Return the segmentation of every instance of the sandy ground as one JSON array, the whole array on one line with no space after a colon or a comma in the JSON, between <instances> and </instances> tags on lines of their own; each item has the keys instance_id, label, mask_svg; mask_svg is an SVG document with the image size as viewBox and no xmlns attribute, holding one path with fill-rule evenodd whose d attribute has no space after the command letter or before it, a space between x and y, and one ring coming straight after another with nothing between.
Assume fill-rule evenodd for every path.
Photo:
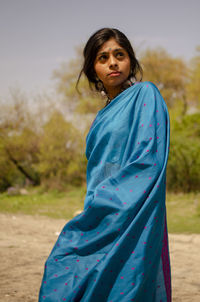
<instances>
[{"instance_id":1,"label":"sandy ground","mask_svg":"<svg viewBox=\"0 0 200 302\"><path fill-rule=\"evenodd\" d=\"M38 216L14 215L0 214L0 266L1 270L0 277L0 301L7 302L27 302L38 301L38 293L43 272L44 263L59 233L66 222L65 220L56 220L45 217ZM169 234L172 272L173 302L200 302L200 235L175 235Z\"/></svg>"}]
</instances>

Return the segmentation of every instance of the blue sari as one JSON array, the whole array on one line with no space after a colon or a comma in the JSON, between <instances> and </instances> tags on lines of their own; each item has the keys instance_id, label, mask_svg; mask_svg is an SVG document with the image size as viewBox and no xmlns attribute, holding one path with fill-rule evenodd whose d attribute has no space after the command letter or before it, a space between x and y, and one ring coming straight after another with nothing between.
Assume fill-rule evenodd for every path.
<instances>
[{"instance_id":1,"label":"blue sari","mask_svg":"<svg viewBox=\"0 0 200 302\"><path fill-rule=\"evenodd\" d=\"M156 86L150 82L139 82L128 88L118 95L105 107L98 112L86 137L87 177L87 191L84 203L84 210L65 225L46 262L39 297L39 302L79 302L126 302L130 301L139 302L171 302L171 279L165 199L166 193L166 169L168 157L170 140L170 122L166 104Z\"/></svg>"}]
</instances>

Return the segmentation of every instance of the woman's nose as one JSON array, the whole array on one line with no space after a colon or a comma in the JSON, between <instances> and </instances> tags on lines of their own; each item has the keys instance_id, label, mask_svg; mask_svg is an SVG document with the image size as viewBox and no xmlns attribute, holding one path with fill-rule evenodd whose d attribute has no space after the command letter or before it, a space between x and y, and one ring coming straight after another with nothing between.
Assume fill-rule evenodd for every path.
<instances>
[{"instance_id":1,"label":"woman's nose","mask_svg":"<svg viewBox=\"0 0 200 302\"><path fill-rule=\"evenodd\" d=\"M111 67L117 67L118 66L116 58L114 56L110 56L109 61L109 67L113 68Z\"/></svg>"}]
</instances>

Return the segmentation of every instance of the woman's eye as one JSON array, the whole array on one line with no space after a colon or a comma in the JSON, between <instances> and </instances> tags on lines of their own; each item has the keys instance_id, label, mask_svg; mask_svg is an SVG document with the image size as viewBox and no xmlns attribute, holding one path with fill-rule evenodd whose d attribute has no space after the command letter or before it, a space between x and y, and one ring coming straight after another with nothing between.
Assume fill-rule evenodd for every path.
<instances>
[{"instance_id":1,"label":"woman's eye","mask_svg":"<svg viewBox=\"0 0 200 302\"><path fill-rule=\"evenodd\" d=\"M119 58L120 58L124 57L124 53L123 52L119 52L115 55Z\"/></svg>"},{"instance_id":2,"label":"woman's eye","mask_svg":"<svg viewBox=\"0 0 200 302\"><path fill-rule=\"evenodd\" d=\"M103 61L107 59L107 56L105 55L101 55L99 58L100 61Z\"/></svg>"}]
</instances>

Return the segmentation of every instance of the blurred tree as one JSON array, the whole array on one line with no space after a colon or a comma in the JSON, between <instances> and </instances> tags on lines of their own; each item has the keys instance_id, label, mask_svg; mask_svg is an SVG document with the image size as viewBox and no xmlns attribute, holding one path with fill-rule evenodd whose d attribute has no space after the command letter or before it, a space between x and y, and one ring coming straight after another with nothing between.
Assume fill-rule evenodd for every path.
<instances>
[{"instance_id":1,"label":"blurred tree","mask_svg":"<svg viewBox=\"0 0 200 302\"><path fill-rule=\"evenodd\" d=\"M40 138L39 149L39 153L38 155L39 161L36 165L37 169L40 173L42 182L45 182L48 187L52 187L53 186L59 189L64 188L68 183L75 184L80 184L85 176L85 169L86 161L83 160L83 154L84 150L82 137L79 131L73 127L71 123L66 121L61 113L55 111L52 115L48 122L43 126L43 132Z\"/></svg>"},{"instance_id":2,"label":"blurred tree","mask_svg":"<svg viewBox=\"0 0 200 302\"><path fill-rule=\"evenodd\" d=\"M70 112L74 114L78 113L79 114L84 115L85 119L89 118L89 124L95 113L99 110L105 105L105 101L94 91L92 91L89 87L88 81L84 75L81 77L78 88L79 92L76 89L76 83L80 72L82 67L82 47L76 49L76 59L70 61L70 62L61 64L60 67L53 72L53 77L56 81L57 90L59 94L61 94L68 105ZM93 115L90 114L93 113Z\"/></svg>"},{"instance_id":3,"label":"blurred tree","mask_svg":"<svg viewBox=\"0 0 200 302\"><path fill-rule=\"evenodd\" d=\"M85 175L87 160L84 154L85 148L85 138L96 113L105 106L105 102L97 94L90 90L87 80L83 75L78 86L81 94L76 91L76 82L82 65L80 48L77 52L77 58L67 64L63 63L54 73L58 93L53 101L48 97L40 96L38 105L36 101L30 108L27 97L15 89L11 91L11 101L6 104L2 104L0 114L0 191L4 190L8 187L17 184L23 185L28 181L34 184L44 184L49 188L64 189L68 183L76 185L82 184L86 179ZM187 105L194 104L199 107L200 56L198 55L191 61L190 70L181 59L172 58L164 49L148 50L142 56L142 62L144 70L144 80L150 80L158 86L167 104L170 112L171 128L170 157L169 155L167 185L169 190L178 191L186 191L197 190L200 179L199 135L200 115L198 111L194 114L187 114Z\"/></svg>"},{"instance_id":4,"label":"blurred tree","mask_svg":"<svg viewBox=\"0 0 200 302\"><path fill-rule=\"evenodd\" d=\"M196 107L199 109L200 109L200 46L199 46L196 48L197 52L197 56L191 59L189 79L189 82L187 86L188 100L191 103Z\"/></svg>"},{"instance_id":5,"label":"blurred tree","mask_svg":"<svg viewBox=\"0 0 200 302\"><path fill-rule=\"evenodd\" d=\"M168 190L175 191L181 191L186 192L195 191L199 191L200 175L200 152L199 154L200 146L200 113L194 113L196 114L186 115L180 120L173 120L171 123L171 128L170 151L168 164L167 171L167 186Z\"/></svg>"},{"instance_id":6,"label":"blurred tree","mask_svg":"<svg viewBox=\"0 0 200 302\"><path fill-rule=\"evenodd\" d=\"M6 154L6 160L12 163L18 171L22 173L21 178L25 181L26 180L35 185L39 184L39 177L38 173L34 169L34 163L37 162L38 137L31 129L24 128L21 133L12 133L12 135L2 138L2 144L4 151L5 156Z\"/></svg>"},{"instance_id":7,"label":"blurred tree","mask_svg":"<svg viewBox=\"0 0 200 302\"><path fill-rule=\"evenodd\" d=\"M187 66L183 60L179 58L174 58L169 55L163 48L158 48L156 49L147 49L141 56L141 60L144 71L144 80L149 80L156 84L160 91L169 108L175 106L177 100L181 100L182 104L183 104L182 113L185 114L187 109L186 95L186 91L185 87L188 80L188 70Z\"/></svg>"},{"instance_id":8,"label":"blurred tree","mask_svg":"<svg viewBox=\"0 0 200 302\"><path fill-rule=\"evenodd\" d=\"M38 138L34 131L34 119L29 110L27 104L27 100L23 94L17 89L13 89L11 92L11 99L9 103L2 105L2 110L0 114L0 177L1 179L0 190L5 189L9 186L18 183L21 185L28 181L34 184L39 184L39 177L37 173L33 168L32 163L38 160L36 156Z\"/></svg>"},{"instance_id":9,"label":"blurred tree","mask_svg":"<svg viewBox=\"0 0 200 302\"><path fill-rule=\"evenodd\" d=\"M2 110L0 113L0 191L3 191L10 186L30 184L38 185L41 181L46 183L49 188L56 182L61 188L67 180L74 184L79 184L85 181L86 160L83 155L84 151L84 131L78 131L79 121L77 127L75 128L72 123L66 121L62 112L62 108L55 109L57 103L53 103L45 97L40 96L38 106L35 107L35 102L31 106L26 96L19 90L13 89L11 92L11 99L6 103L2 104ZM72 181L69 177L73 177Z\"/></svg>"},{"instance_id":10,"label":"blurred tree","mask_svg":"<svg viewBox=\"0 0 200 302\"><path fill-rule=\"evenodd\" d=\"M14 183L14 180L18 179L21 174L16 168L14 164L10 161L5 151L5 146L2 140L2 137L0 137L0 192L3 191L4 191Z\"/></svg>"}]
</instances>

